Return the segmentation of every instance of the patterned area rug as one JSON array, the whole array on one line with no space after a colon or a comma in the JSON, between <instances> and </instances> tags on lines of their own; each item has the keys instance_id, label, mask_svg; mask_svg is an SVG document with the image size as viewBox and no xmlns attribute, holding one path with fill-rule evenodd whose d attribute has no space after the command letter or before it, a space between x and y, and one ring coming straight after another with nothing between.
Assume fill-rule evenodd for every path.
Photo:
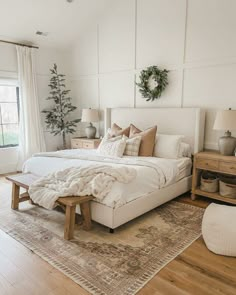
<instances>
[{"instance_id":1,"label":"patterned area rug","mask_svg":"<svg viewBox=\"0 0 236 295\"><path fill-rule=\"evenodd\" d=\"M20 204L20 211L10 211L10 196L9 185L7 186L8 193L1 194L1 204L6 204L0 207L0 228L9 235L33 251L42 258L50 263L92 294L127 295L134 294L139 290L162 268L179 254L201 235L201 222L204 210L199 208L173 201L154 210L117 229L114 234L109 234L107 228L94 223L93 230L86 232L77 224L75 232L75 239L71 241L64 241L63 236L64 214L56 211L50 211L24 203Z\"/></svg>"}]
</instances>

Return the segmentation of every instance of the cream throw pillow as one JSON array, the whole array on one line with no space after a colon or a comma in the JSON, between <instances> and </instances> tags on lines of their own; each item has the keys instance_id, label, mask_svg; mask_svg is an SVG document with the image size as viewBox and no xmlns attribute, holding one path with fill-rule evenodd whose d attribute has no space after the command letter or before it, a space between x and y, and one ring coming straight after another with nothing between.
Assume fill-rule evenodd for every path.
<instances>
[{"instance_id":1,"label":"cream throw pillow","mask_svg":"<svg viewBox=\"0 0 236 295\"><path fill-rule=\"evenodd\" d=\"M109 139L106 139L101 142L96 152L104 156L117 157L122 157L126 146L126 141L125 137L119 136L118 137Z\"/></svg>"},{"instance_id":2,"label":"cream throw pillow","mask_svg":"<svg viewBox=\"0 0 236 295\"><path fill-rule=\"evenodd\" d=\"M179 158L180 150L180 146L182 141L184 137L183 135L174 135L158 134L156 137L156 141L154 149L154 155L155 157L166 158L175 159Z\"/></svg>"},{"instance_id":3,"label":"cream throw pillow","mask_svg":"<svg viewBox=\"0 0 236 295\"><path fill-rule=\"evenodd\" d=\"M126 137L126 145L124 153L124 155L131 156L138 156L139 154L139 150L141 142L142 137L140 136L135 136L137 137L129 138Z\"/></svg>"}]
</instances>

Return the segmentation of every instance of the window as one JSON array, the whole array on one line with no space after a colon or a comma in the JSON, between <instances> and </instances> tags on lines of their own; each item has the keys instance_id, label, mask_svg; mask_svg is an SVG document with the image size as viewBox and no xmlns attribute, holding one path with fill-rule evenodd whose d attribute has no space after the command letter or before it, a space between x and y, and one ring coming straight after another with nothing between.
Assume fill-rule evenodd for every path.
<instances>
[{"instance_id":1,"label":"window","mask_svg":"<svg viewBox=\"0 0 236 295\"><path fill-rule=\"evenodd\" d=\"M0 85L0 148L10 147L18 145L18 140L19 120L19 87L15 85Z\"/></svg>"}]
</instances>

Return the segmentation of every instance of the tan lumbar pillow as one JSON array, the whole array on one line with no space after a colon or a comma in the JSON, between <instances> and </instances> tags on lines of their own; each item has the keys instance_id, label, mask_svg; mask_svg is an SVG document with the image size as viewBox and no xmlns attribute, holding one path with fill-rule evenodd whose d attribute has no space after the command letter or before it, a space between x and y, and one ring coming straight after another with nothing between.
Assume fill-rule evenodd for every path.
<instances>
[{"instance_id":1,"label":"tan lumbar pillow","mask_svg":"<svg viewBox=\"0 0 236 295\"><path fill-rule=\"evenodd\" d=\"M130 127L128 127L124 129L123 129L115 123L114 122L111 128L109 133L111 137L119 136L120 135L124 135L128 137L129 137Z\"/></svg>"},{"instance_id":2,"label":"tan lumbar pillow","mask_svg":"<svg viewBox=\"0 0 236 295\"><path fill-rule=\"evenodd\" d=\"M138 135L142 137L142 138L139 151L139 156L144 156L148 157L153 155L153 152L155 143L155 139L157 130L157 126L154 126L143 131L142 131L136 127L132 124L130 126L130 132L129 136L130 138Z\"/></svg>"}]
</instances>

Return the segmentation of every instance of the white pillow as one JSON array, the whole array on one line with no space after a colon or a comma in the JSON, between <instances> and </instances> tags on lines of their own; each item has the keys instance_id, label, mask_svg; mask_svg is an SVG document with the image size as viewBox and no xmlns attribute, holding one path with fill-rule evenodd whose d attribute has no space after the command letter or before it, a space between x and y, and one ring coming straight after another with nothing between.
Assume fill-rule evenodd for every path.
<instances>
[{"instance_id":1,"label":"white pillow","mask_svg":"<svg viewBox=\"0 0 236 295\"><path fill-rule=\"evenodd\" d=\"M98 153L105 156L116 157L122 157L126 146L126 141L125 137L119 136L117 136L117 137L109 139L104 139L100 144L97 150L97 154Z\"/></svg>"},{"instance_id":2,"label":"white pillow","mask_svg":"<svg viewBox=\"0 0 236 295\"><path fill-rule=\"evenodd\" d=\"M187 157L191 158L192 154L191 151L191 147L188 143L182 142L180 143L179 158L186 157Z\"/></svg>"},{"instance_id":3,"label":"white pillow","mask_svg":"<svg viewBox=\"0 0 236 295\"><path fill-rule=\"evenodd\" d=\"M109 128L107 132L102 139L101 143L100 144L100 145L107 141L112 142L122 139L122 135L117 136L115 137L111 137L109 131L110 130Z\"/></svg>"},{"instance_id":4,"label":"white pillow","mask_svg":"<svg viewBox=\"0 0 236 295\"><path fill-rule=\"evenodd\" d=\"M175 159L179 157L180 149L180 145L184 136L182 135L174 135L158 134L156 137L156 143L155 141L154 151L153 155L156 157L165 158L170 158Z\"/></svg>"},{"instance_id":5,"label":"white pillow","mask_svg":"<svg viewBox=\"0 0 236 295\"><path fill-rule=\"evenodd\" d=\"M142 137L140 136L136 136L132 138L130 138L126 137L126 145L124 153L124 155L131 156L138 156Z\"/></svg>"}]
</instances>

